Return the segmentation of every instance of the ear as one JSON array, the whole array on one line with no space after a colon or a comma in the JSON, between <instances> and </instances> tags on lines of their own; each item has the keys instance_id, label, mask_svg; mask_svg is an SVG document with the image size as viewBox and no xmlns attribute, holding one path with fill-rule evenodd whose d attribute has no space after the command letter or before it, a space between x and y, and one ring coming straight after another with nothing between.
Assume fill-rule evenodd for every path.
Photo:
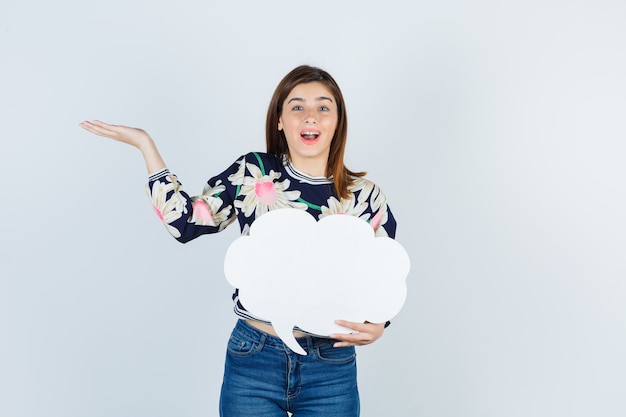
<instances>
[{"instance_id":1,"label":"ear","mask_svg":"<svg viewBox=\"0 0 626 417\"><path fill-rule=\"evenodd\" d=\"M280 116L278 123L278 130L281 131L283 130L282 116L281 118Z\"/></svg>"}]
</instances>

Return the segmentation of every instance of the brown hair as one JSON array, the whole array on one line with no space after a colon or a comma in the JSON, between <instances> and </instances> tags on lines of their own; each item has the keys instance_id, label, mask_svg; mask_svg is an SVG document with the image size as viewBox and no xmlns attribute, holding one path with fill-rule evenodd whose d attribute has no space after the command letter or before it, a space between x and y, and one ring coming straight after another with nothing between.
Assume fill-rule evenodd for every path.
<instances>
[{"instance_id":1,"label":"brown hair","mask_svg":"<svg viewBox=\"0 0 626 417\"><path fill-rule=\"evenodd\" d=\"M338 117L336 132L331 143L326 170L326 175L329 179L332 175L337 195L341 198L347 198L350 193L347 188L353 183L351 176L363 177L366 172L353 172L347 169L343 162L347 136L347 119L344 100L340 89L335 80L326 71L312 66L302 65L289 72L280 82L276 88L269 105L266 121L266 142L267 152L281 158L290 154L284 132L278 130L279 119L282 113L283 104L288 95L297 85L315 82L322 83L333 95L337 103Z\"/></svg>"}]
</instances>

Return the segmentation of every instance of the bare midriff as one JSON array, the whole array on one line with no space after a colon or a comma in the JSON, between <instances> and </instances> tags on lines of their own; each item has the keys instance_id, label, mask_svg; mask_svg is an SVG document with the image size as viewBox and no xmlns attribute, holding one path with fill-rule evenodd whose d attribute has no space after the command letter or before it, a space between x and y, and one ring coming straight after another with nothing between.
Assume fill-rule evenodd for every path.
<instances>
[{"instance_id":1,"label":"bare midriff","mask_svg":"<svg viewBox=\"0 0 626 417\"><path fill-rule=\"evenodd\" d=\"M271 325L259 321L247 319L246 322L257 329L274 336L278 336L277 334ZM296 338L309 336L308 335L302 332L297 331L293 331L293 334Z\"/></svg>"}]
</instances>

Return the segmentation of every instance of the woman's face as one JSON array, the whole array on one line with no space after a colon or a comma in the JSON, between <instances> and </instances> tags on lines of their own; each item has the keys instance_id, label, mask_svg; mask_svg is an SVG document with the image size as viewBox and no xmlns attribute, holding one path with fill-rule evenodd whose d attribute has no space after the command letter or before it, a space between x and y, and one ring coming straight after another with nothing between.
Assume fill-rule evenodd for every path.
<instances>
[{"instance_id":1,"label":"woman's face","mask_svg":"<svg viewBox=\"0 0 626 417\"><path fill-rule=\"evenodd\" d=\"M278 129L283 131L287 141L291 161L297 169L311 176L325 176L330 147L338 122L338 113L336 101L328 89L321 83L315 82L296 85L289 94L283 104L283 108L278 125Z\"/></svg>"}]
</instances>

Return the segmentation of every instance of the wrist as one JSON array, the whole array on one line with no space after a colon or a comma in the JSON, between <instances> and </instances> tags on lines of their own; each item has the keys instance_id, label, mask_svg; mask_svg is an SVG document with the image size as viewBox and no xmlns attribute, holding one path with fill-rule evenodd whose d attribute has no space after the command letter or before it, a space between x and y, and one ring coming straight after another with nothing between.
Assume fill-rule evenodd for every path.
<instances>
[{"instance_id":1,"label":"wrist","mask_svg":"<svg viewBox=\"0 0 626 417\"><path fill-rule=\"evenodd\" d=\"M156 145L152 139L149 135L145 134L145 136L140 137L137 141L135 145L135 146L141 153L145 154L154 153L156 150Z\"/></svg>"}]
</instances>

